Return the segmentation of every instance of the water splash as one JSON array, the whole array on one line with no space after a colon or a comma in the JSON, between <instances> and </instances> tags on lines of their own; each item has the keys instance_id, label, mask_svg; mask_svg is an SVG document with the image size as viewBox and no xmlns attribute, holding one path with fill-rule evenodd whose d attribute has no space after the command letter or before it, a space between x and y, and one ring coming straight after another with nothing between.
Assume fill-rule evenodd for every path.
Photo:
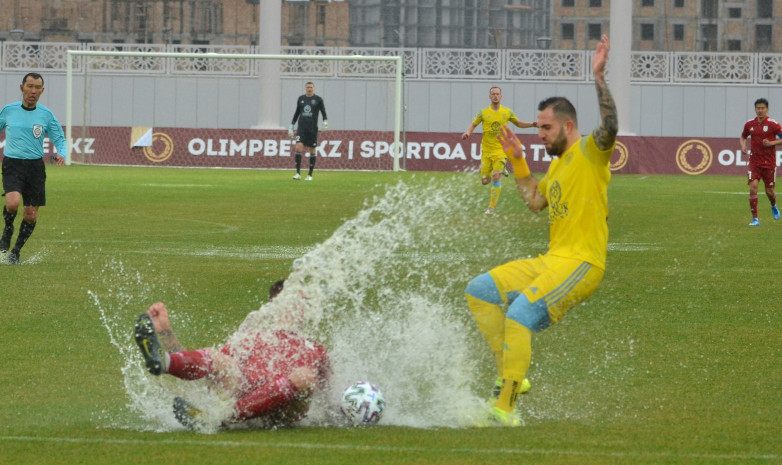
<instances>
[{"instance_id":1,"label":"water splash","mask_svg":"<svg viewBox=\"0 0 782 465\"><path fill-rule=\"evenodd\" d=\"M423 186L400 183L388 189L381 198L376 198L353 219L346 222L328 239L296 261L282 295L247 318L240 332L256 330L264 322L274 321L302 293L306 296L308 309L299 331L327 344L334 365L333 392L326 393L331 399L338 398L343 388L359 380L369 380L381 388L389 405L383 423L421 427L461 425L470 412L481 408L481 401L471 393L477 369L475 333L463 300L463 287L472 274L464 264L465 257L472 259L470 250L464 250L465 236L477 236L475 221L461 221L466 210L481 211L472 207L471 190L459 180L433 181ZM316 423L328 415L313 408L308 420Z\"/></svg>"},{"instance_id":2,"label":"water splash","mask_svg":"<svg viewBox=\"0 0 782 465\"><path fill-rule=\"evenodd\" d=\"M44 244L40 250L33 252L29 255L27 255L27 249L23 249L20 253L20 260L19 264L13 266L38 264L44 262L50 254L50 252ZM10 265L8 262L8 253L2 253L0 256L0 265Z\"/></svg>"},{"instance_id":3,"label":"water splash","mask_svg":"<svg viewBox=\"0 0 782 465\"><path fill-rule=\"evenodd\" d=\"M156 301L162 293L185 295L176 285L170 285L163 277L147 278L140 272L126 267L120 260L113 259L103 266L99 275L104 282L95 285L102 291L88 290L88 294L93 304L98 310L101 321L108 333L109 341L117 350L123 363L121 369L125 390L128 395L128 402L126 406L130 412L141 417L140 423L135 416L127 417L106 412L99 412L98 416L113 426L156 431L168 431L181 428L171 412L172 392L176 392L174 381L162 376L151 383L149 376L143 368L144 364L138 349L132 342L132 323L139 314L139 303ZM184 328L188 326L188 322L181 320L174 312L170 312ZM197 388L195 382L191 388Z\"/></svg>"},{"instance_id":4,"label":"water splash","mask_svg":"<svg viewBox=\"0 0 782 465\"><path fill-rule=\"evenodd\" d=\"M386 188L384 194L370 199L356 217L347 221L329 238L295 261L284 290L276 299L251 313L229 341L236 342L251 332L295 325L296 331L327 346L334 369L330 390L318 394L304 423L308 425L335 425L334 407L343 389L358 380L368 380L382 388L388 405L382 424L422 427L455 427L469 425L482 408L493 371L487 350L470 317L463 298L464 286L474 275L508 259L510 251L485 245L487 230L503 229L501 218L484 218L482 214L486 196L476 196L474 174L421 181L416 179ZM160 299L162 287L171 295L170 284L162 285L156 276L157 289L147 284L144 276L114 261L103 274L112 276L113 290L106 295L89 292L112 341L125 363L122 372L131 411L140 414L149 429L165 431L179 428L170 411L172 395L183 395L201 405L216 405L208 412L216 429L229 404L209 390L203 382L186 382L167 377L152 378L144 372L140 355L128 336L128 309ZM177 331L183 334L187 330L177 318Z\"/></svg>"}]
</instances>

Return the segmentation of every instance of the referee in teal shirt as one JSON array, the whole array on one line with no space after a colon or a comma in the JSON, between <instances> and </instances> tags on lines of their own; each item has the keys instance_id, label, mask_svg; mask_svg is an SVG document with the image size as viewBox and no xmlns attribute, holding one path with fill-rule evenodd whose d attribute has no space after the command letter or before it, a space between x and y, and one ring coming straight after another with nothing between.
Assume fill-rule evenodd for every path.
<instances>
[{"instance_id":1,"label":"referee in teal shirt","mask_svg":"<svg viewBox=\"0 0 782 465\"><path fill-rule=\"evenodd\" d=\"M20 86L23 100L5 105L0 112L0 132L4 129L6 142L2 164L2 178L5 201L3 216L5 224L0 242L0 253L7 253L7 261L11 264L18 264L20 251L34 230L37 221L38 209L46 204L45 185L46 176L44 158L43 140L47 135L56 148L57 154L50 155L57 165L65 164L66 142L61 125L49 108L37 103L44 90L44 81L42 75L35 73L28 73L24 77ZM23 217L16 242L13 248L9 250L14 230L14 223L22 198L24 202Z\"/></svg>"}]
</instances>

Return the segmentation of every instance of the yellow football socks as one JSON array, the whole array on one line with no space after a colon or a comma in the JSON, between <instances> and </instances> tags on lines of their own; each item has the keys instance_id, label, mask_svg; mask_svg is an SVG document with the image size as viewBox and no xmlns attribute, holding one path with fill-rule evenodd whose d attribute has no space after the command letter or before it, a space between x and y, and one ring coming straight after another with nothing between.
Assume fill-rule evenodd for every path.
<instances>
[{"instance_id":1,"label":"yellow football socks","mask_svg":"<svg viewBox=\"0 0 782 465\"><path fill-rule=\"evenodd\" d=\"M503 384L497 403L497 407L509 412L515 408L515 403L531 361L531 338L532 334L529 329L512 319L505 319L504 323L505 329L505 340L503 356Z\"/></svg>"},{"instance_id":2,"label":"yellow football socks","mask_svg":"<svg viewBox=\"0 0 782 465\"><path fill-rule=\"evenodd\" d=\"M467 294L466 298L470 311L471 311L479 329L495 357L497 364L498 375L501 376L503 364L503 347L505 332L505 314L499 305L492 304Z\"/></svg>"},{"instance_id":3,"label":"yellow football socks","mask_svg":"<svg viewBox=\"0 0 782 465\"><path fill-rule=\"evenodd\" d=\"M495 208L497 202L502 188L501 185L497 186L492 185L491 189L490 190L490 202L489 207L491 208Z\"/></svg>"},{"instance_id":4,"label":"yellow football socks","mask_svg":"<svg viewBox=\"0 0 782 465\"><path fill-rule=\"evenodd\" d=\"M519 381L505 378L503 381L502 389L500 390L500 394L495 406L497 408L501 409L506 412L512 412L515 408L516 402L521 386L521 382Z\"/></svg>"}]
</instances>

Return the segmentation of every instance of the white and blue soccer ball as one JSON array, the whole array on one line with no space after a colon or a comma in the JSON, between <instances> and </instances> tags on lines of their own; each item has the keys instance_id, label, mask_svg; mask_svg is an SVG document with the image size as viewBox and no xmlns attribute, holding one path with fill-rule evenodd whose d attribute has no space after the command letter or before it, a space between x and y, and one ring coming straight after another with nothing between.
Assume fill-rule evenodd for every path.
<instances>
[{"instance_id":1,"label":"white and blue soccer ball","mask_svg":"<svg viewBox=\"0 0 782 465\"><path fill-rule=\"evenodd\" d=\"M376 386L369 382L363 381L359 381L347 388L344 392L341 399L341 411L350 422L355 426L373 425L378 423L382 417L385 409L386 403L381 391Z\"/></svg>"}]
</instances>

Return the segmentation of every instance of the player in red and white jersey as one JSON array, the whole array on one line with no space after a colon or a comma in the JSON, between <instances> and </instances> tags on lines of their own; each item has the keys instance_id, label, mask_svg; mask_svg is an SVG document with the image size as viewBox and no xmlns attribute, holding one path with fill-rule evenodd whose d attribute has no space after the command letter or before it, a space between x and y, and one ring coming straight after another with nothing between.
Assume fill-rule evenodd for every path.
<instances>
[{"instance_id":1,"label":"player in red and white jersey","mask_svg":"<svg viewBox=\"0 0 782 465\"><path fill-rule=\"evenodd\" d=\"M773 217L777 221L780 217L780 213L776 203L775 185L776 167L776 150L771 144L782 132L782 125L768 116L768 100L760 97L755 103L755 112L757 116L745 123L740 139L742 153L749 156L748 178L750 207L753 219L749 226L760 226L757 210L758 204L758 194L759 180L763 180L766 194L770 202ZM747 149L747 138L750 138L750 150Z\"/></svg>"},{"instance_id":2,"label":"player in red and white jersey","mask_svg":"<svg viewBox=\"0 0 782 465\"><path fill-rule=\"evenodd\" d=\"M224 425L252 419L264 427L288 426L300 420L306 415L312 394L317 390L326 390L331 370L328 354L322 345L292 332L283 330L248 332L220 349L206 348L186 351L171 329L166 306L161 302L157 302L138 318L135 329L135 339L144 357L148 371L156 376L166 373L184 380L206 379L210 389L220 389L235 400L232 416L224 421ZM191 429L197 428L201 411L180 396L174 399L174 415L183 425Z\"/></svg>"}]
</instances>

